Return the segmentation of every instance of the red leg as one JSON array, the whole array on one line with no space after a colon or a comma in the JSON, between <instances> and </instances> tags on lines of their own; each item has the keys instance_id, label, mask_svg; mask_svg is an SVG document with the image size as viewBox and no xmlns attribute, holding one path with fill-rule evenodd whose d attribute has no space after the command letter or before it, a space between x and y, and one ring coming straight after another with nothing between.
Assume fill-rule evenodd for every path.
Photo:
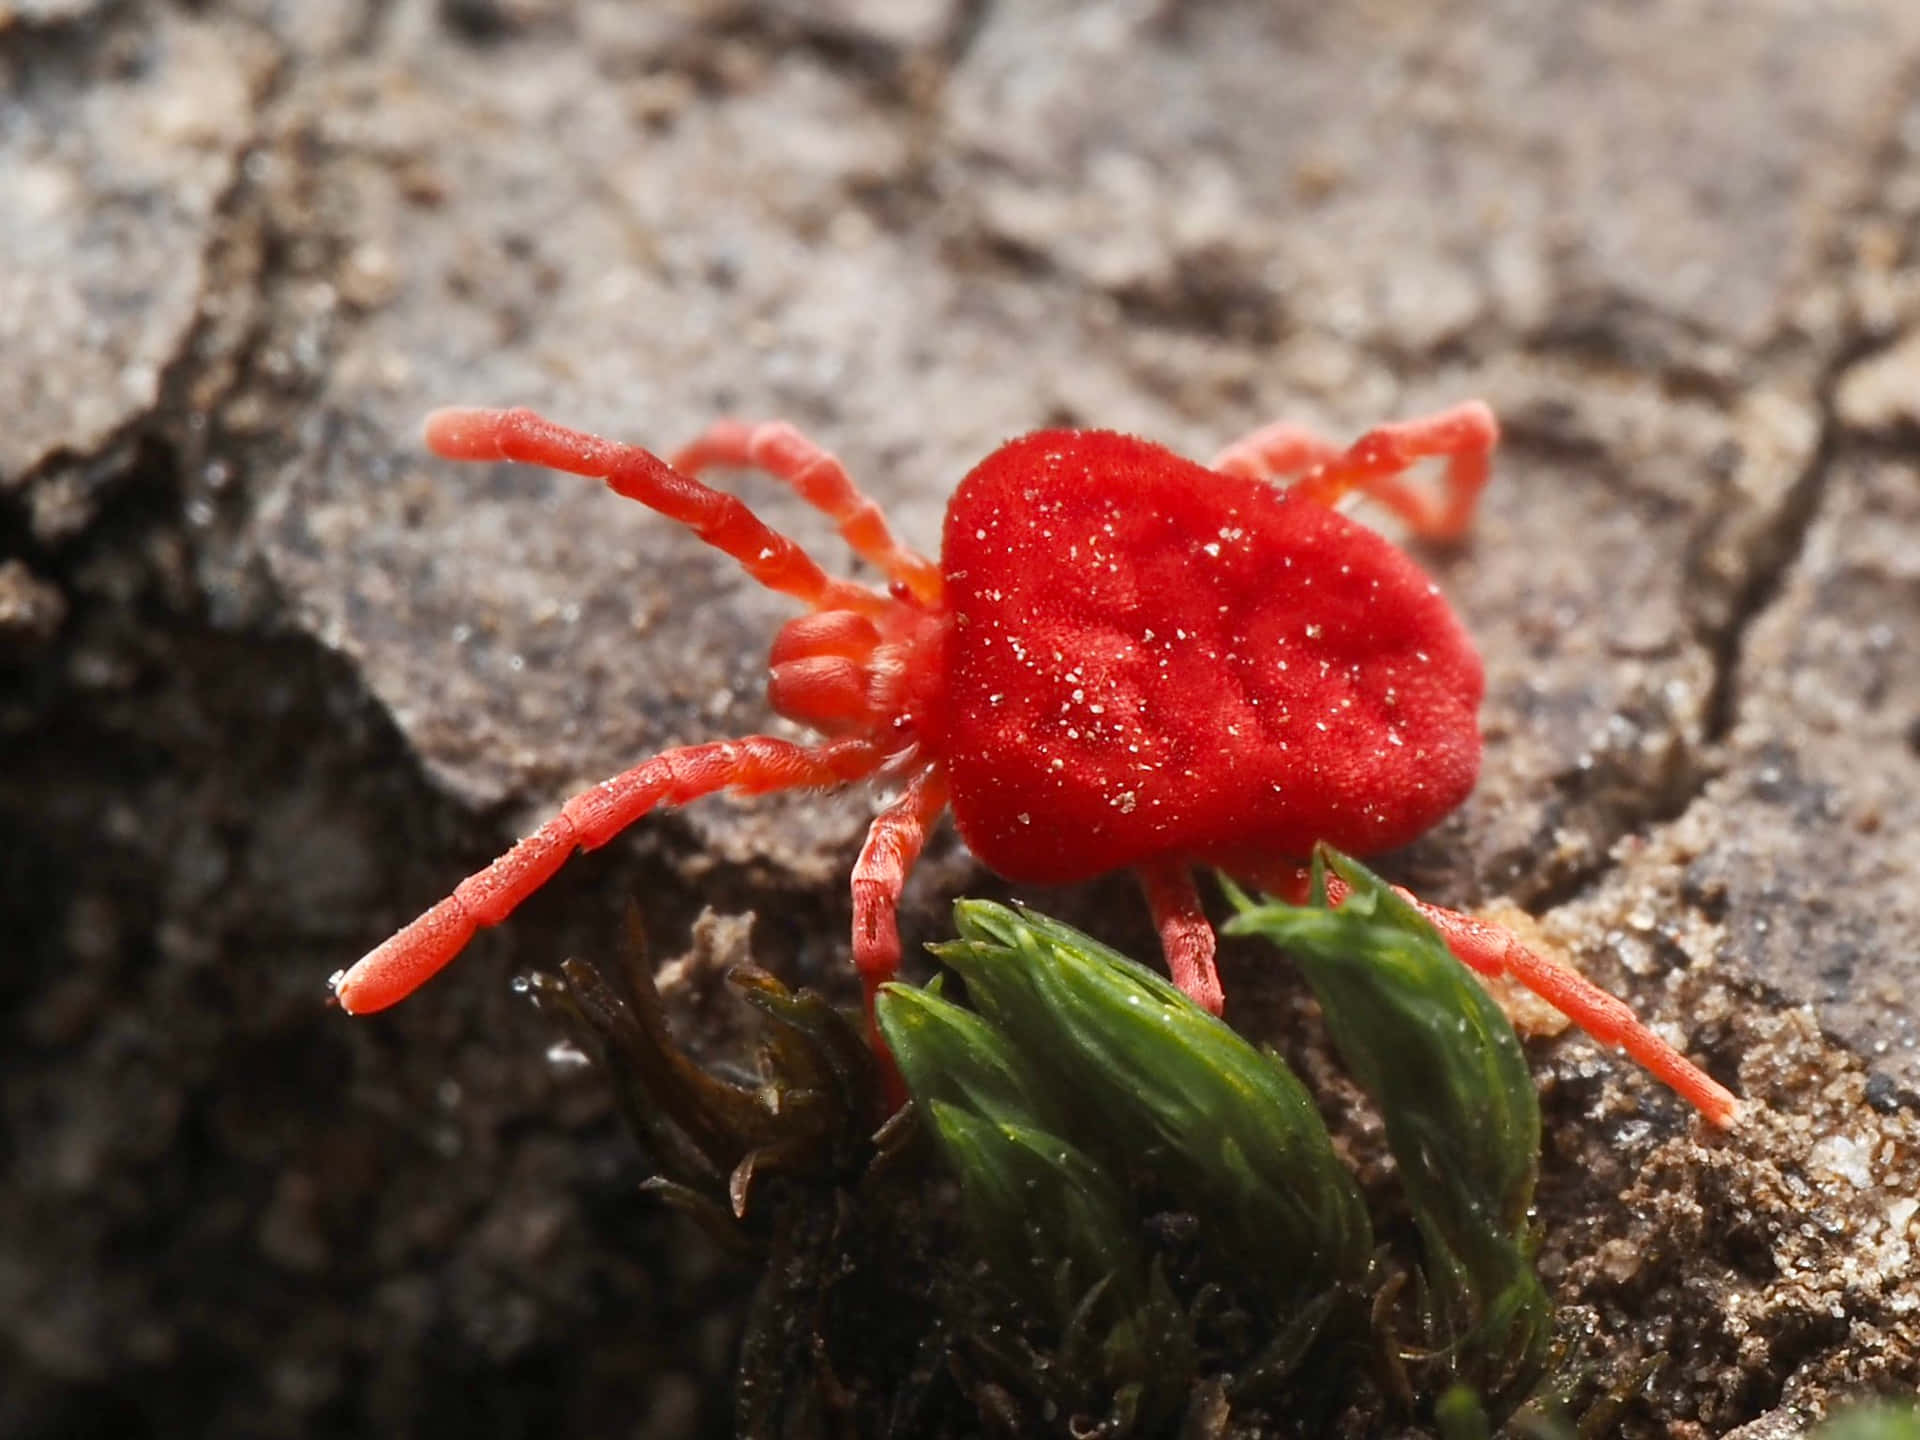
<instances>
[{"instance_id":1,"label":"red leg","mask_svg":"<svg viewBox=\"0 0 1920 1440\"><path fill-rule=\"evenodd\" d=\"M872 773L885 757L865 741L847 741L811 748L761 735L670 750L570 798L561 812L335 979L336 998L347 1013L368 1013L397 1003L429 980L460 952L480 927L497 924L552 876L575 850L600 847L654 808L679 805L726 788L750 795L794 788L836 786Z\"/></svg>"},{"instance_id":2,"label":"red leg","mask_svg":"<svg viewBox=\"0 0 1920 1440\"><path fill-rule=\"evenodd\" d=\"M927 835L948 802L945 774L931 766L916 774L898 799L874 819L852 873L853 916L852 959L862 980L867 1014L871 1016L876 990L897 974L902 952L897 923L898 904L907 876L923 850Z\"/></svg>"},{"instance_id":3,"label":"red leg","mask_svg":"<svg viewBox=\"0 0 1920 1440\"><path fill-rule=\"evenodd\" d=\"M886 609L888 598L869 588L827 576L796 543L766 526L736 497L715 490L675 470L649 451L557 425L529 410L455 409L436 410L425 422L425 443L435 453L447 459L485 461L512 460L604 480L612 489L687 526L704 541L736 559L753 578L769 588L792 596L817 609L850 609L874 615Z\"/></svg>"},{"instance_id":4,"label":"red leg","mask_svg":"<svg viewBox=\"0 0 1920 1440\"><path fill-rule=\"evenodd\" d=\"M1444 540L1459 537L1470 522L1480 493L1487 481L1490 454L1498 440L1498 422L1485 404L1475 400L1418 420L1378 427L1366 433L1344 453L1321 462L1300 477L1292 491L1330 507L1354 489L1392 510L1413 532L1424 537ZM1438 499L1407 481L1403 472L1418 461L1435 457L1446 461Z\"/></svg>"},{"instance_id":5,"label":"red leg","mask_svg":"<svg viewBox=\"0 0 1920 1440\"><path fill-rule=\"evenodd\" d=\"M1470 968L1487 975L1508 975L1555 1008L1601 1044L1619 1047L1718 1126L1728 1127L1738 1118L1739 1102L1734 1096L1644 1025L1626 1004L1572 968L1535 953L1500 926L1425 902L1400 886L1393 888L1431 922L1457 958ZM1295 904L1304 903L1309 893L1309 873L1303 866L1257 868L1254 882ZM1346 898L1347 886L1335 875L1327 875L1328 898L1337 906Z\"/></svg>"},{"instance_id":6,"label":"red leg","mask_svg":"<svg viewBox=\"0 0 1920 1440\"><path fill-rule=\"evenodd\" d=\"M925 605L936 605L942 593L938 565L899 543L891 531L878 504L856 487L841 461L783 420L750 425L737 420L721 420L671 458L673 467L691 476L712 465L759 469L789 483L804 501L831 517L853 551L881 571L890 581L902 584Z\"/></svg>"},{"instance_id":7,"label":"red leg","mask_svg":"<svg viewBox=\"0 0 1920 1440\"><path fill-rule=\"evenodd\" d=\"M1190 868L1180 861L1161 860L1135 868L1160 935L1171 977L1178 988L1198 1005L1217 1017L1223 1012L1224 996L1214 963L1216 937L1203 911Z\"/></svg>"},{"instance_id":8,"label":"red leg","mask_svg":"<svg viewBox=\"0 0 1920 1440\"><path fill-rule=\"evenodd\" d=\"M869 1041L878 1060L889 1113L898 1111L911 1097L874 1018L876 990L897 974L902 952L896 914L906 878L922 852L928 833L947 804L948 786L940 769L930 765L911 778L904 793L874 820L852 873L853 918L852 957L861 979Z\"/></svg>"},{"instance_id":9,"label":"red leg","mask_svg":"<svg viewBox=\"0 0 1920 1440\"><path fill-rule=\"evenodd\" d=\"M1256 480L1289 480L1305 472L1325 465L1341 455L1341 447L1291 423L1276 422L1249 433L1220 451L1208 467L1219 472Z\"/></svg>"},{"instance_id":10,"label":"red leg","mask_svg":"<svg viewBox=\"0 0 1920 1440\"><path fill-rule=\"evenodd\" d=\"M1640 1065L1687 1100L1717 1126L1730 1126L1738 1116L1739 1103L1735 1097L1642 1023L1629 1006L1569 966L1554 962L1532 951L1501 927L1418 900L1403 890L1399 892L1417 906L1463 963L1486 975L1509 975L1562 1013L1602 1045L1618 1045Z\"/></svg>"}]
</instances>

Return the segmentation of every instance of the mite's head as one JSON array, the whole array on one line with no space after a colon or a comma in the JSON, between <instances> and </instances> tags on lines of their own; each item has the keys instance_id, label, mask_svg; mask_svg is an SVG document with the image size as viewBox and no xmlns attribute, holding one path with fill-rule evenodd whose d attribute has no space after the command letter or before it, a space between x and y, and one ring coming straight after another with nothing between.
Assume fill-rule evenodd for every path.
<instances>
[{"instance_id":1,"label":"mite's head","mask_svg":"<svg viewBox=\"0 0 1920 1440\"><path fill-rule=\"evenodd\" d=\"M776 712L830 736L864 736L883 741L896 736L902 748L919 738L917 720L941 686L946 615L910 602L897 601L876 617L849 610L822 610L791 620L780 631L770 652L769 700Z\"/></svg>"}]
</instances>

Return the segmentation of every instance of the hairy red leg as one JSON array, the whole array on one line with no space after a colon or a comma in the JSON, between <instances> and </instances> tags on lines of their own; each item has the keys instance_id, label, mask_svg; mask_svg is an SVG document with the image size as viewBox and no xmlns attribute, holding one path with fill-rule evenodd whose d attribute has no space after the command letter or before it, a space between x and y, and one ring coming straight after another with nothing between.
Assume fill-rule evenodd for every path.
<instances>
[{"instance_id":1,"label":"hairy red leg","mask_svg":"<svg viewBox=\"0 0 1920 1440\"><path fill-rule=\"evenodd\" d=\"M1292 423L1276 422L1251 432L1219 451L1209 464L1211 470L1255 480L1287 480L1331 462L1341 454L1340 446Z\"/></svg>"},{"instance_id":2,"label":"hairy red leg","mask_svg":"<svg viewBox=\"0 0 1920 1440\"><path fill-rule=\"evenodd\" d=\"M654 808L682 804L725 788L748 794L843 784L874 772L885 756L866 741L844 741L818 747L805 747L771 737L751 736L670 750L570 798L560 813L367 955L335 981L335 996L344 1010L356 1014L383 1009L409 996L454 958L480 927L497 924L549 879L575 850L600 847Z\"/></svg>"},{"instance_id":3,"label":"hairy red leg","mask_svg":"<svg viewBox=\"0 0 1920 1440\"><path fill-rule=\"evenodd\" d=\"M852 868L852 961L866 995L866 1013L874 1015L874 993L900 970L900 891L906 887L906 876L927 844L927 833L947 806L947 777L935 766L928 766L908 782L899 799L876 815Z\"/></svg>"},{"instance_id":4,"label":"hairy red leg","mask_svg":"<svg viewBox=\"0 0 1920 1440\"><path fill-rule=\"evenodd\" d=\"M1457 538L1469 525L1480 493L1487 481L1490 455L1499 437L1498 423L1489 407L1475 400L1417 420L1381 426L1364 434L1344 452L1317 465L1296 481L1292 492L1330 507L1354 489L1392 510L1416 535L1443 540ZM1405 480L1403 472L1418 461L1432 457L1446 460L1438 499Z\"/></svg>"},{"instance_id":5,"label":"hairy red leg","mask_svg":"<svg viewBox=\"0 0 1920 1440\"><path fill-rule=\"evenodd\" d=\"M1739 1115L1738 1099L1650 1029L1620 1000L1569 966L1535 953L1502 927L1424 901L1398 885L1395 892L1417 908L1435 928L1461 963L1485 975L1508 975L1563 1014L1599 1043L1617 1046L1718 1126L1731 1126ZM1260 882L1294 903L1304 903L1309 892L1309 873L1303 868L1291 867L1259 875ZM1326 876L1329 900L1340 905L1350 891L1336 875Z\"/></svg>"},{"instance_id":6,"label":"hairy red leg","mask_svg":"<svg viewBox=\"0 0 1920 1440\"><path fill-rule=\"evenodd\" d=\"M938 564L901 544L892 533L878 504L856 487L841 461L784 420L754 424L723 418L672 457L672 466L691 476L713 465L760 469L788 483L802 499L834 520L841 536L855 552L893 581L904 585L923 605L934 606L942 596Z\"/></svg>"},{"instance_id":7,"label":"hairy red leg","mask_svg":"<svg viewBox=\"0 0 1920 1440\"><path fill-rule=\"evenodd\" d=\"M1738 1099L1643 1024L1628 1006L1569 966L1553 962L1529 949L1504 929L1481 920L1422 902L1408 895L1466 965L1488 975L1509 975L1569 1018L1595 1040L1624 1049L1635 1061L1694 1105L1716 1125L1729 1126L1738 1117Z\"/></svg>"},{"instance_id":8,"label":"hairy red leg","mask_svg":"<svg viewBox=\"0 0 1920 1440\"><path fill-rule=\"evenodd\" d=\"M898 903L907 877L922 852L929 832L946 806L948 791L945 775L936 767L930 766L914 775L900 796L874 819L852 872L853 921L852 958L862 981L867 1012L871 1016L875 992L898 972L902 951L897 922Z\"/></svg>"},{"instance_id":9,"label":"hairy red leg","mask_svg":"<svg viewBox=\"0 0 1920 1440\"><path fill-rule=\"evenodd\" d=\"M1203 1009L1218 1017L1223 1012L1224 996L1214 963L1216 937L1202 907L1189 865L1164 858L1135 868L1159 933L1171 977L1178 988Z\"/></svg>"},{"instance_id":10,"label":"hairy red leg","mask_svg":"<svg viewBox=\"0 0 1920 1440\"><path fill-rule=\"evenodd\" d=\"M635 500L688 527L703 541L733 557L758 582L818 609L849 609L871 614L883 613L889 598L865 586L830 577L795 542L764 525L743 502L679 472L647 450L561 426L527 409L498 410L449 408L429 414L424 427L425 443L435 453L447 459L481 461L511 460L604 480L615 492Z\"/></svg>"},{"instance_id":11,"label":"hairy red leg","mask_svg":"<svg viewBox=\"0 0 1920 1440\"><path fill-rule=\"evenodd\" d=\"M913 776L898 799L874 819L852 873L852 957L863 986L863 999L870 1046L878 1060L889 1113L899 1110L910 1099L903 1080L875 1020L874 1003L878 989L898 973L902 952L896 914L907 877L922 852L928 834L947 804L948 788L944 772L931 765Z\"/></svg>"}]
</instances>

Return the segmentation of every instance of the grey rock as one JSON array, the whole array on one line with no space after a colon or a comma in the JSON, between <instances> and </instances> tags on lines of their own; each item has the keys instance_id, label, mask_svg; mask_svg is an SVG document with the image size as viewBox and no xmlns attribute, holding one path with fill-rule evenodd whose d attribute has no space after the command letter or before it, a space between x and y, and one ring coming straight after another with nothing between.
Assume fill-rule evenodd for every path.
<instances>
[{"instance_id":1,"label":"grey rock","mask_svg":"<svg viewBox=\"0 0 1920 1440\"><path fill-rule=\"evenodd\" d=\"M0 488L15 485L57 452L86 457L156 404L165 370L177 358L202 307L202 264L218 211L258 120L255 107L264 78L263 56L242 31L164 10L149 27L114 29L73 53L27 39L10 46L0 25L0 216L0 328Z\"/></svg>"}]
</instances>

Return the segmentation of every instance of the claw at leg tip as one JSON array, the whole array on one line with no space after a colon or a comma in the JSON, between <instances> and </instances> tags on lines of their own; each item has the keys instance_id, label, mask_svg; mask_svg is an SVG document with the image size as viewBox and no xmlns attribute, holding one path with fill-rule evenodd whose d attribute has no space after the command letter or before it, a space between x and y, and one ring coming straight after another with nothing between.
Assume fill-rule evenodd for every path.
<instances>
[{"instance_id":1,"label":"claw at leg tip","mask_svg":"<svg viewBox=\"0 0 1920 1440\"><path fill-rule=\"evenodd\" d=\"M354 981L355 972L361 968L361 963L338 971L329 977L330 999L346 1015L364 1014L367 1007L357 1002L359 987Z\"/></svg>"},{"instance_id":2,"label":"claw at leg tip","mask_svg":"<svg viewBox=\"0 0 1920 1440\"><path fill-rule=\"evenodd\" d=\"M333 1001L346 1015L358 1017L389 1008L416 987L395 982L391 964L383 955L392 941L366 954L353 965L335 973L329 980Z\"/></svg>"}]
</instances>

